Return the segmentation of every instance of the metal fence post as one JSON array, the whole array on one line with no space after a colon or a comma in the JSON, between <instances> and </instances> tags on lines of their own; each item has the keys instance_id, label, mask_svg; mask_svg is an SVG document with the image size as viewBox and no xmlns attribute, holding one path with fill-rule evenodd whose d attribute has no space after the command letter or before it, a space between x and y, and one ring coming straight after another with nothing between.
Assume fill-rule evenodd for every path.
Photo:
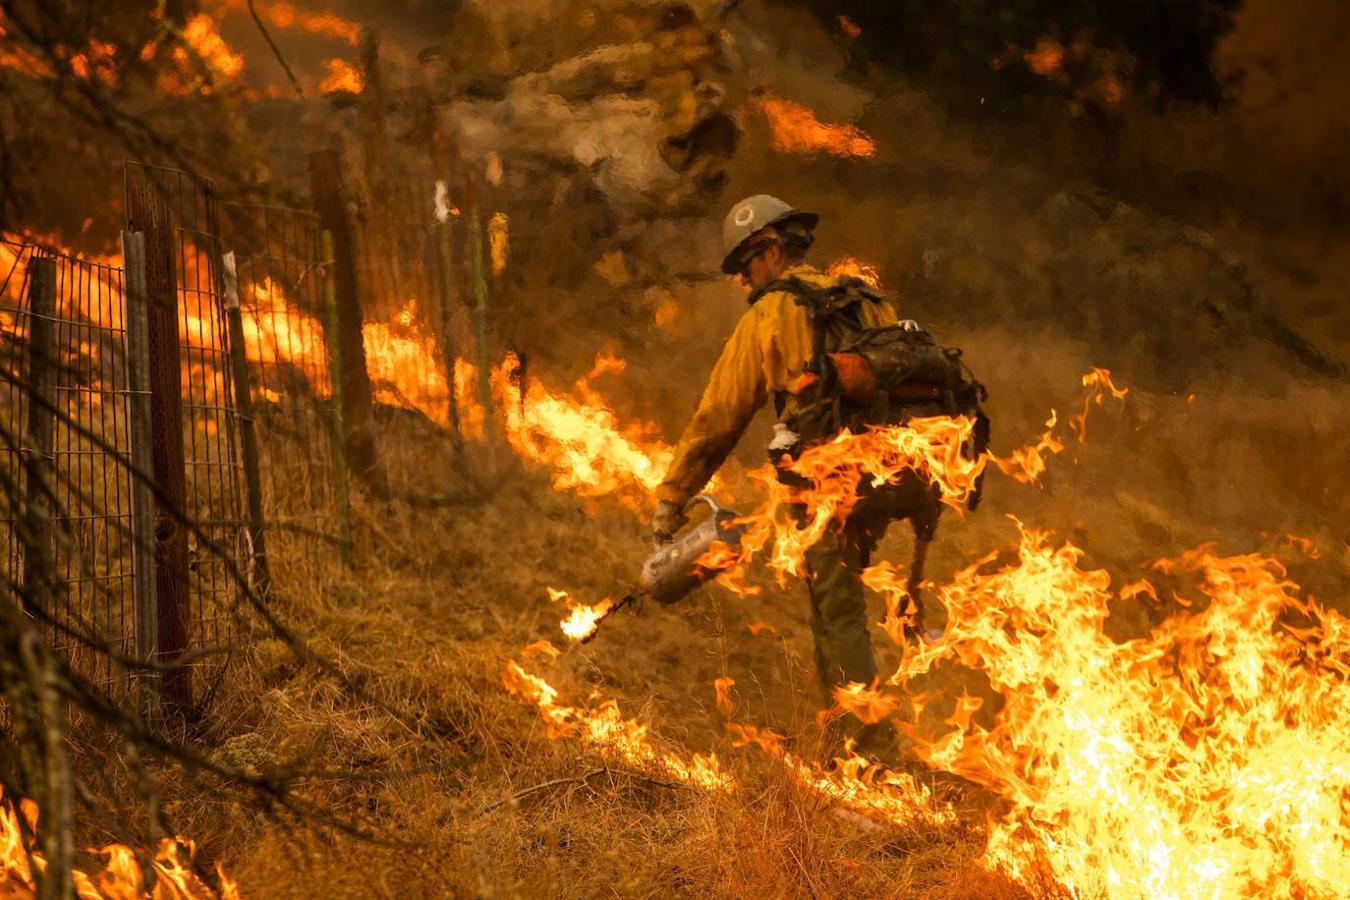
<instances>
[{"instance_id":1,"label":"metal fence post","mask_svg":"<svg viewBox=\"0 0 1350 900\"><path fill-rule=\"evenodd\" d=\"M449 209L450 198L440 196L442 192L448 195L448 180L437 180L437 223L434 227L438 267L438 284L440 299L440 342L448 390L448 410L451 440L457 455L462 451L463 441L456 381L456 348L453 311L458 298L454 283L453 222L454 218Z\"/></svg>"},{"instance_id":2,"label":"metal fence post","mask_svg":"<svg viewBox=\"0 0 1350 900\"><path fill-rule=\"evenodd\" d=\"M345 565L352 567L354 549L352 528L347 459L345 448L343 417L343 391L341 345L338 339L338 313L337 292L333 273L334 243L331 233L324 229L321 240L321 251L323 259L323 296L325 320L324 332L326 340L330 379L331 411L329 418L331 451L333 460L333 476L342 533L342 557Z\"/></svg>"},{"instance_id":3,"label":"metal fence post","mask_svg":"<svg viewBox=\"0 0 1350 900\"><path fill-rule=\"evenodd\" d=\"M239 419L249 514L249 533L252 556L250 571L251 586L264 596L270 586L270 573L265 543L263 497L259 455L241 309L238 291L238 279L235 253L229 252L221 256L226 315L228 323L236 412Z\"/></svg>"},{"instance_id":4,"label":"metal fence post","mask_svg":"<svg viewBox=\"0 0 1350 900\"><path fill-rule=\"evenodd\" d=\"M31 390L27 413L27 455L24 513L28 538L25 542L23 572L25 611L36 613L36 598L42 590L50 589L53 570L51 525L53 513L47 488L43 484L45 474L54 470L54 409L57 368L54 322L56 311L56 262L49 258L29 258L27 379Z\"/></svg>"},{"instance_id":5,"label":"metal fence post","mask_svg":"<svg viewBox=\"0 0 1350 900\"><path fill-rule=\"evenodd\" d=\"M490 374L490 363L487 342L489 289L485 271L485 255L484 224L481 217L479 192L476 179L471 172L467 180L468 208L467 216L468 262L470 269L470 281L475 303L475 326L480 402L486 412L486 422L490 424L493 420Z\"/></svg>"},{"instance_id":6,"label":"metal fence post","mask_svg":"<svg viewBox=\"0 0 1350 900\"><path fill-rule=\"evenodd\" d=\"M129 424L132 466L136 471L131 481L132 578L134 605L134 653L136 658L147 663L158 662L155 560L155 499L148 477L153 471L151 391L149 368L148 300L145 271L145 242L143 233L126 231L122 234L124 271L127 379L129 390ZM146 669L140 678L139 705L143 715L149 722L158 719L159 678L155 669Z\"/></svg>"},{"instance_id":7,"label":"metal fence post","mask_svg":"<svg viewBox=\"0 0 1350 900\"><path fill-rule=\"evenodd\" d=\"M373 393L366 366L362 316L357 287L354 241L346 210L341 158L337 150L326 150L310 154L312 199L322 228L330 234L331 251L324 256L331 266L336 316L331 324L335 340L329 339L340 351L340 377L334 379L334 397L340 393L345 444L354 472L368 483L377 497L386 497L388 493L387 479L378 457L374 440Z\"/></svg>"},{"instance_id":8,"label":"metal fence post","mask_svg":"<svg viewBox=\"0 0 1350 900\"><path fill-rule=\"evenodd\" d=\"M167 199L148 181L128 194L128 230L144 233L144 268L147 317L145 362L148 372L151 406L152 473L158 490L155 520L156 599L157 625L156 647L160 662L173 665L188 647L189 567L187 529L180 518L188 513L183 419L181 349L178 312L179 305L171 212ZM191 671L184 666L166 668L161 675L161 700L170 707L180 711L190 708L192 699Z\"/></svg>"}]
</instances>

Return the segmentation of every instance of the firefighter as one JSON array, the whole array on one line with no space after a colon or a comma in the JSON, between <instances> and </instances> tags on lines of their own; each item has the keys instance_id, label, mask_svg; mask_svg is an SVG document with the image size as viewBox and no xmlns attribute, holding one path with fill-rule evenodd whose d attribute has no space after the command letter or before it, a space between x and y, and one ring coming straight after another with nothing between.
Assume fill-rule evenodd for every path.
<instances>
[{"instance_id":1,"label":"firefighter","mask_svg":"<svg viewBox=\"0 0 1350 900\"><path fill-rule=\"evenodd\" d=\"M772 397L781 423L792 416L795 399L790 387L802 374L813 354L813 331L805 308L790 292L774 289L774 283L792 276L814 286L829 286L837 280L804 262L819 217L767 194L744 198L731 209L723 224L723 273L738 276L751 301L714 367L697 410L682 436L658 494L659 504L650 528L657 542L668 542L686 521L684 510L690 498L700 491L732 450L757 411ZM869 633L861 572L892 516L886 507L861 504L842 527L823 538L805 557L817 672L827 705L832 704L834 687L852 682L871 684L878 674ZM864 728L854 719L852 731L861 748L878 756L888 751L892 733L888 723ZM864 327L894 324L897 316L886 302L871 298L861 306Z\"/></svg>"}]
</instances>

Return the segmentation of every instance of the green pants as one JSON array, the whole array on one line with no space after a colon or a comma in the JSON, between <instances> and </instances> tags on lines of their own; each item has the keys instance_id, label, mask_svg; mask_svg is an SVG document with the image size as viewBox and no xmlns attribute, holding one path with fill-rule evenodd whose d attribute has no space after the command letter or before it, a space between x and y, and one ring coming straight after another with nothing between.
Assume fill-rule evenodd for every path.
<instances>
[{"instance_id":1,"label":"green pants","mask_svg":"<svg viewBox=\"0 0 1350 900\"><path fill-rule=\"evenodd\" d=\"M805 557L816 669L826 704L833 704L832 687L851 682L871 683L878 674L868 628L867 606L860 574L881 535L851 519L843 528L828 533L807 552ZM886 522L868 524L879 525L883 534Z\"/></svg>"},{"instance_id":2,"label":"green pants","mask_svg":"<svg viewBox=\"0 0 1350 900\"><path fill-rule=\"evenodd\" d=\"M904 481L863 498L843 526L828 533L805 554L816 669L827 706L834 703L832 688L851 682L871 683L878 675L868 627L868 613L861 573L870 563L870 556L894 519L910 518L918 538L931 540L940 507L928 486Z\"/></svg>"}]
</instances>

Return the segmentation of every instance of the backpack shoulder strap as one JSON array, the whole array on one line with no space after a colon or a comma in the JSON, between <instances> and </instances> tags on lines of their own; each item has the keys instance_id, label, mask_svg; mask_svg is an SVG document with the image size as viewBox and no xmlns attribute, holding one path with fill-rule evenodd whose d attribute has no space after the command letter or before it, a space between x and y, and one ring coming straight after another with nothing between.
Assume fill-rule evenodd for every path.
<instances>
[{"instance_id":1,"label":"backpack shoulder strap","mask_svg":"<svg viewBox=\"0 0 1350 900\"><path fill-rule=\"evenodd\" d=\"M752 305L768 293L783 292L791 295L795 303L806 310L813 337L812 357L808 367L813 371L820 371L827 351L826 343L833 322L852 322L856 317L855 308L863 299L884 302L882 295L861 279L849 276L838 278L833 284L815 285L794 274L767 283L750 294L749 301ZM852 327L857 328L860 323L854 322Z\"/></svg>"}]
</instances>

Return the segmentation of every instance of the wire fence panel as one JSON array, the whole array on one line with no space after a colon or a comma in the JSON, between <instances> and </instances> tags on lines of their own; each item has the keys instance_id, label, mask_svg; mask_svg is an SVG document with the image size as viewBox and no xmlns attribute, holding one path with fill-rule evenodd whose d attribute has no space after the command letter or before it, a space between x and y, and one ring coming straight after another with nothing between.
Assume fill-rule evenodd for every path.
<instances>
[{"instance_id":1,"label":"wire fence panel","mask_svg":"<svg viewBox=\"0 0 1350 900\"><path fill-rule=\"evenodd\" d=\"M445 182L425 173L404 173L381 178L376 184L357 177L354 183L359 213L355 221L355 249L362 306L366 363L390 477L399 492L409 496L431 495L455 486L461 477L445 454L425 459L417 448L429 433L449 431L456 445L483 437L486 419L468 299L471 294L465 262L466 219Z\"/></svg>"},{"instance_id":2,"label":"wire fence panel","mask_svg":"<svg viewBox=\"0 0 1350 900\"><path fill-rule=\"evenodd\" d=\"M178 302L184 457L187 480L186 513L203 537L226 552L220 555L209 552L195 532L188 537L189 596L187 649L231 645L240 632L239 586L230 575L231 564L246 571L252 558L243 488L244 472L230 370L231 361L223 291L222 252L214 187L210 180L182 171L127 162L124 168L130 227L136 226L132 211L150 195L167 204Z\"/></svg>"},{"instance_id":3,"label":"wire fence panel","mask_svg":"<svg viewBox=\"0 0 1350 900\"><path fill-rule=\"evenodd\" d=\"M24 386L7 379L0 390L0 441L6 501L0 514L0 536L7 582L28 601L41 604L49 621L52 647L64 651L78 670L95 684L109 687L119 675L106 651L125 656L133 652L134 608L131 533L131 475L121 455L130 452L122 270L112 265L82 260L29 245L4 244L0 256L0 365ZM35 311L31 304L35 270L45 262L54 276L50 313ZM34 597L34 555L45 550L55 588ZM20 519L41 505L50 516L37 533L21 533ZM52 404L51 410L31 397L35 391ZM48 448L40 460L31 458L43 444ZM34 432L34 422L46 433L40 439Z\"/></svg>"},{"instance_id":4,"label":"wire fence panel","mask_svg":"<svg viewBox=\"0 0 1350 900\"><path fill-rule=\"evenodd\" d=\"M16 382L25 376L29 328L27 309L28 279L27 264L33 249L30 245L0 241L0 365L7 377L0 385L0 418L5 430L0 439L0 477L3 481L4 506L0 511L0 548L8 590L16 590L20 582L24 557L23 548L16 531L25 481L23 468L28 397Z\"/></svg>"},{"instance_id":5,"label":"wire fence panel","mask_svg":"<svg viewBox=\"0 0 1350 900\"><path fill-rule=\"evenodd\" d=\"M358 274L366 323L365 340L368 370L376 402L388 407L416 410L441 427L449 426L449 392L441 327L444 316L435 180L419 177L387 178L377 190L367 185L364 213L357 229Z\"/></svg>"},{"instance_id":6,"label":"wire fence panel","mask_svg":"<svg viewBox=\"0 0 1350 900\"><path fill-rule=\"evenodd\" d=\"M275 535L294 535L301 540L301 555L311 560L340 540L331 445L333 438L331 373L323 303L324 266L318 217L312 213L271 206L223 204L227 248L235 253L239 296L254 415L259 432L267 527Z\"/></svg>"}]
</instances>

